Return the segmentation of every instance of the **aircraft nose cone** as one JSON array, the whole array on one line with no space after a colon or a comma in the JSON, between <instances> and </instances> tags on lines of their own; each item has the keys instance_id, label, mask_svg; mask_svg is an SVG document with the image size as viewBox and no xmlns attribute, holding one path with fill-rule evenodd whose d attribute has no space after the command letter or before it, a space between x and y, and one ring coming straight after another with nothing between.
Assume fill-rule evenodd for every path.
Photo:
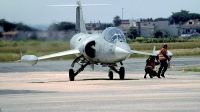
<instances>
[{"instance_id":1,"label":"aircraft nose cone","mask_svg":"<svg viewBox=\"0 0 200 112\"><path fill-rule=\"evenodd\" d=\"M127 58L131 55L131 52L130 52L119 47L116 47L115 50L115 55L118 59L119 60L123 60Z\"/></svg>"}]
</instances>

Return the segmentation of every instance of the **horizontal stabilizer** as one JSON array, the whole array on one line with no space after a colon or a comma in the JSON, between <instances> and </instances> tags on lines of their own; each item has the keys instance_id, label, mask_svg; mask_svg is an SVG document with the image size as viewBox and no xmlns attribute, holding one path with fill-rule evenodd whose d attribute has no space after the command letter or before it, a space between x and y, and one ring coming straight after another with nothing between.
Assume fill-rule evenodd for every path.
<instances>
[{"instance_id":1,"label":"horizontal stabilizer","mask_svg":"<svg viewBox=\"0 0 200 112\"><path fill-rule=\"evenodd\" d=\"M46 7L78 7L78 5L76 4L71 4L73 5L67 4L69 5L43 5Z\"/></svg>"},{"instance_id":2,"label":"horizontal stabilizer","mask_svg":"<svg viewBox=\"0 0 200 112\"><path fill-rule=\"evenodd\" d=\"M109 4L81 4L81 2L79 1L77 1L77 4L70 4L56 5L45 5L43 6L52 7L76 7L76 27L75 28L77 33L82 33L87 34L87 29L86 31L85 23L83 18L82 7L89 6L100 6L111 5Z\"/></svg>"},{"instance_id":3,"label":"horizontal stabilizer","mask_svg":"<svg viewBox=\"0 0 200 112\"><path fill-rule=\"evenodd\" d=\"M50 7L78 7L80 5L74 4L64 4L62 5L45 5L43 6ZM102 6L111 5L109 4L81 4L82 7L89 6Z\"/></svg>"}]
</instances>

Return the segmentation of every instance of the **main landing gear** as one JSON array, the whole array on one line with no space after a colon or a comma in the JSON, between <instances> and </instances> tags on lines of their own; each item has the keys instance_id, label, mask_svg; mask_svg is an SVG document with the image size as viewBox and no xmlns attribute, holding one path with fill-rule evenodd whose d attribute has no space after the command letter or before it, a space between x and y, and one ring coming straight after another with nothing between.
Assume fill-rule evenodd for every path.
<instances>
[{"instance_id":1,"label":"main landing gear","mask_svg":"<svg viewBox=\"0 0 200 112\"><path fill-rule=\"evenodd\" d=\"M69 69L69 77L70 81L74 81L75 80L75 76L77 75L82 71L83 71L86 66L91 64L90 62L86 60L83 56L80 56L78 57L72 62L71 67L73 68L76 62L77 63L82 66L76 71L72 70L74 69ZM110 80L113 80L113 71L114 71L119 74L119 78L122 80L124 79L125 75L125 67L124 69L123 64L124 63L120 62L121 66L119 70L116 69L115 66L117 64L109 65L109 69L110 67L108 74Z\"/></svg>"},{"instance_id":2,"label":"main landing gear","mask_svg":"<svg viewBox=\"0 0 200 112\"><path fill-rule=\"evenodd\" d=\"M82 71L83 71L86 66L90 64L91 63L87 61L83 56L80 56L76 58L73 62L71 66L73 68L76 62L77 63L81 65L81 67L76 71L72 70L74 69L69 69L69 77L70 81L74 81L76 75L77 75Z\"/></svg>"},{"instance_id":3,"label":"main landing gear","mask_svg":"<svg viewBox=\"0 0 200 112\"><path fill-rule=\"evenodd\" d=\"M124 67L120 67L120 68L118 71L114 66L110 66L110 68L108 72L109 79L112 80L113 80L113 71L114 71L119 74L119 77L122 81L124 79L125 75L125 68ZM124 63L120 62L121 65L124 65L122 64Z\"/></svg>"}]
</instances>

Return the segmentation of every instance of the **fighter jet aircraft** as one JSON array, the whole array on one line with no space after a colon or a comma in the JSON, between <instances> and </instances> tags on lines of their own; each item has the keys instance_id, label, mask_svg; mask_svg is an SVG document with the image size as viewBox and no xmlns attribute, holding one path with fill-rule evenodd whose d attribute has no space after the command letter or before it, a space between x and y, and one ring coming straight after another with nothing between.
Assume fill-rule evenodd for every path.
<instances>
[{"instance_id":1,"label":"fighter jet aircraft","mask_svg":"<svg viewBox=\"0 0 200 112\"><path fill-rule=\"evenodd\" d=\"M122 31L119 29L115 27L110 27L105 29L102 33L96 34L89 34L87 33L83 17L82 8L84 6L95 5L97 4L88 4L82 5L80 1L78 1L77 4L73 5L52 5L55 6L75 6L76 8L76 31L77 33L71 38L70 43L71 50L69 50L52 54L38 57L34 55L26 55L22 56L20 62L28 63L29 64L34 65L40 60L56 57L74 54L78 57L72 62L71 67L71 69L69 69L69 77L70 81L74 81L75 80L75 76L79 74L88 65L90 65L93 70L94 68L94 64L99 65L103 67L109 67L108 75L111 80L113 79L113 71L119 74L119 79L124 79L125 75L125 69L123 66L123 61L128 58L132 54L157 55L158 54L144 52L133 50L131 50ZM81 65L79 69L75 71L73 68L76 63L78 63ZM117 69L117 63L120 63L121 68ZM101 4L104 5L108 5L106 4Z\"/></svg>"}]
</instances>

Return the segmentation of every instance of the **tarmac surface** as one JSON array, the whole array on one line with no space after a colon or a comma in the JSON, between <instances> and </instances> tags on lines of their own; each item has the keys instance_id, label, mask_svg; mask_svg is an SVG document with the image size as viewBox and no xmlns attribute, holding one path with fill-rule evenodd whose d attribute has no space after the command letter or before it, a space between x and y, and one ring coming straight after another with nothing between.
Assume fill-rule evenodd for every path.
<instances>
[{"instance_id":1,"label":"tarmac surface","mask_svg":"<svg viewBox=\"0 0 200 112\"><path fill-rule=\"evenodd\" d=\"M185 68L189 66L200 66L200 58L174 58L171 62L171 66L165 74L166 78L157 79L157 77L144 79L144 73L145 59L129 59L124 62L124 66L126 70L125 80L119 80L119 75L114 72L114 80L108 80L108 67L102 68L100 65L95 67L94 72L88 65L85 70L75 77L75 81L69 81L68 76L68 71L70 68L72 60L64 61L63 60L57 61L43 61L34 66L29 66L19 63L0 63L0 112L39 112L46 111L50 112L61 111L150 111L157 112L164 111L199 112L200 108L200 72L177 71L177 67ZM79 67L76 65L75 69Z\"/></svg>"}]
</instances>

